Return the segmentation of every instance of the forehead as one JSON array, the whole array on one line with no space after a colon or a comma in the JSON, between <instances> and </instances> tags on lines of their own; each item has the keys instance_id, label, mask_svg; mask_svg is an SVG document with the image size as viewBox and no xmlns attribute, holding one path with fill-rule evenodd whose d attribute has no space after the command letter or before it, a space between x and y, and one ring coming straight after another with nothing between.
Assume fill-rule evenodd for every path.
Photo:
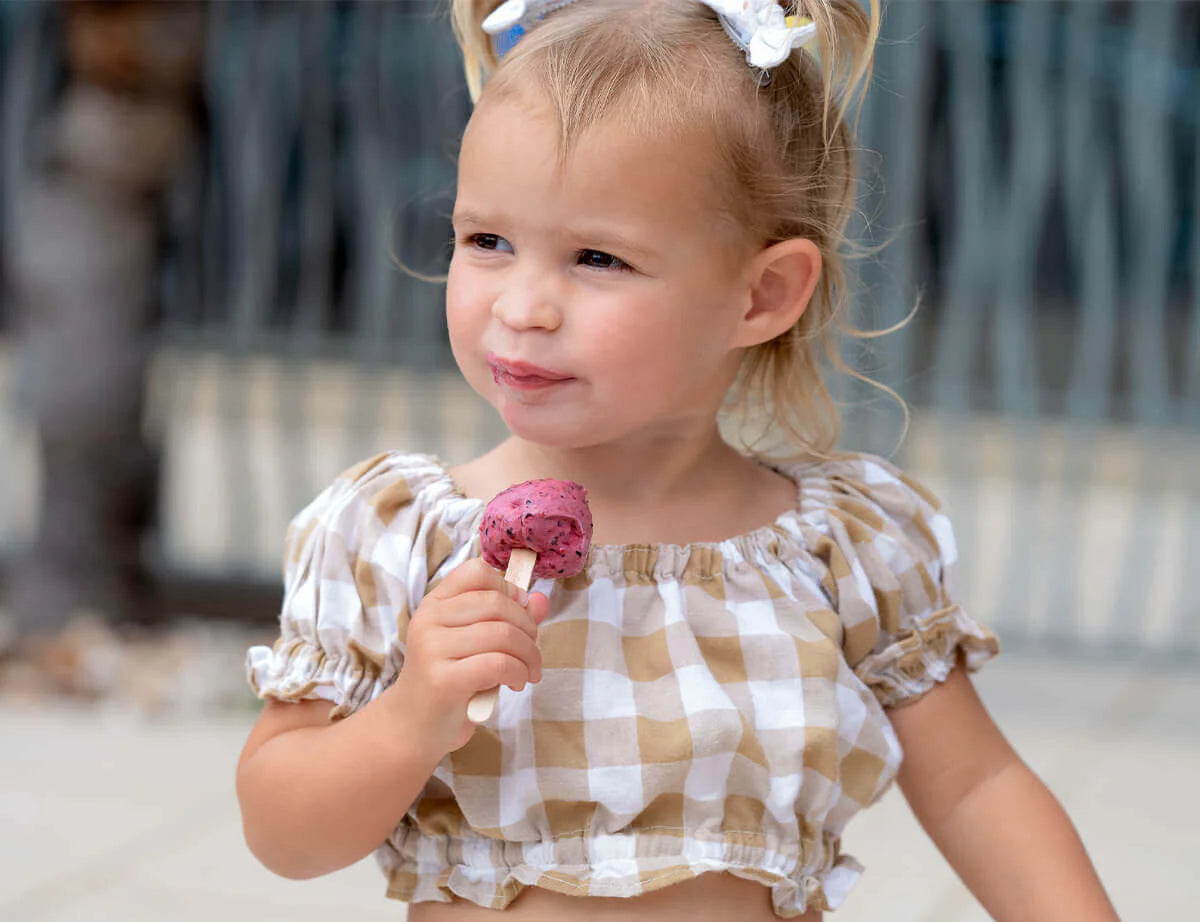
<instances>
[{"instance_id":1,"label":"forehead","mask_svg":"<svg viewBox=\"0 0 1200 922\"><path fill-rule=\"evenodd\" d=\"M612 115L586 129L563 152L557 115L548 103L507 95L482 101L469 120L459 159L459 205L463 208L535 213L545 220L571 220L581 216L604 222L641 225L662 231L699 222L718 233L733 231L732 219L725 214L721 180L711 135L698 127L650 131Z\"/></svg>"}]
</instances>

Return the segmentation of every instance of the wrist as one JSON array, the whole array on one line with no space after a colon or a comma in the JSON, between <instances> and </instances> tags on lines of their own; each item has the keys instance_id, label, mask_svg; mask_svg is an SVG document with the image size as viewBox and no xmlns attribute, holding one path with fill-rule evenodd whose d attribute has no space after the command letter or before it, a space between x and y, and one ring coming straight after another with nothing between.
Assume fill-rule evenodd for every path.
<instances>
[{"instance_id":1,"label":"wrist","mask_svg":"<svg viewBox=\"0 0 1200 922\"><path fill-rule=\"evenodd\" d=\"M452 733L447 717L428 705L429 694L412 688L402 670L395 682L380 695L378 701L381 710L385 712L389 740L397 745L410 761L421 763L430 773L454 747L450 739Z\"/></svg>"}]
</instances>

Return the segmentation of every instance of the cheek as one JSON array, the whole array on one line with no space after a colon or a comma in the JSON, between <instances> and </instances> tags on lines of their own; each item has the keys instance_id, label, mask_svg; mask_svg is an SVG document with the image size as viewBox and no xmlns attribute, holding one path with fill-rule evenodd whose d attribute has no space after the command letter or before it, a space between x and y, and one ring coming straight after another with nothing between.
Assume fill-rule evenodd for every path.
<instances>
[{"instance_id":1,"label":"cheek","mask_svg":"<svg viewBox=\"0 0 1200 922\"><path fill-rule=\"evenodd\" d=\"M478 331L486 321L487 311L485 306L486 296L470 272L456 267L452 261L447 279L446 298L446 312L448 331L452 343L457 349L459 345L467 345L465 339Z\"/></svg>"},{"instance_id":2,"label":"cheek","mask_svg":"<svg viewBox=\"0 0 1200 922\"><path fill-rule=\"evenodd\" d=\"M490 312L487 306L486 294L468 272L456 271L453 264L447 278L446 299L446 316L447 330L452 354L465 380L478 392L486 396L485 391L492 383L492 378L486 364L482 343Z\"/></svg>"},{"instance_id":3,"label":"cheek","mask_svg":"<svg viewBox=\"0 0 1200 922\"><path fill-rule=\"evenodd\" d=\"M706 290L701 285L680 285L668 286L641 301L639 308L627 313L621 328L613 330L613 338L623 341L628 347L652 352L660 361L675 362L693 355L702 360L713 352L729 332L730 300L718 293L716 287Z\"/></svg>"},{"instance_id":4,"label":"cheek","mask_svg":"<svg viewBox=\"0 0 1200 922\"><path fill-rule=\"evenodd\" d=\"M705 374L715 357L710 334L686 304L670 304L661 298L621 312L620 317L612 317L591 325L582 340L590 344L589 351L593 367L602 372L598 377L625 393L652 388L657 392L688 388L696 373Z\"/></svg>"}]
</instances>

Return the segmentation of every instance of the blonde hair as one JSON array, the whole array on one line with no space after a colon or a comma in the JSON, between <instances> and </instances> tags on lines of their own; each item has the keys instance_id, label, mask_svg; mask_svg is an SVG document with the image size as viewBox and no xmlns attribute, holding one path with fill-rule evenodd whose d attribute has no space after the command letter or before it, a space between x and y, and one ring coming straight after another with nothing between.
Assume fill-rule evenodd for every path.
<instances>
[{"instance_id":1,"label":"blonde hair","mask_svg":"<svg viewBox=\"0 0 1200 922\"><path fill-rule=\"evenodd\" d=\"M826 384L821 362L881 389L903 403L894 391L847 366L841 357L838 333L868 340L892 331L860 331L842 322L850 300L846 227L854 211L857 183L853 129L870 76L880 17L879 0L814 0L784 4L790 12L808 16L817 27L817 52L797 51L772 72L765 86L709 8L696 0L579 0L547 16L499 62L480 24L500 0L453 0L452 16L472 97L513 92L534 82L557 111L563 157L580 133L610 115L634 121L639 129L696 125L710 128L732 194L727 196L728 216L762 246L799 236L817 243L823 258L823 272L807 309L791 330L747 352L736 391L741 409L762 412L763 433L780 430L797 455L829 456L836 444L840 428L837 407Z\"/></svg>"}]
</instances>

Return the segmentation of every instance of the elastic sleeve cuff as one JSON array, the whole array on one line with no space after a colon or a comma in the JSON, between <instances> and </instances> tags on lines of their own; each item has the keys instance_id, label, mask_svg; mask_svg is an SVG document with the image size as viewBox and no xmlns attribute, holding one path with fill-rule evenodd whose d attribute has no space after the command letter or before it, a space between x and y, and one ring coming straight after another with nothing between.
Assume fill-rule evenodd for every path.
<instances>
[{"instance_id":1,"label":"elastic sleeve cuff","mask_svg":"<svg viewBox=\"0 0 1200 922\"><path fill-rule=\"evenodd\" d=\"M384 685L380 667L369 658L352 650L334 656L304 640L297 640L289 643L278 642L275 647L255 646L248 651L246 661L247 678L255 694L262 699L270 698L290 702L322 699L334 705L329 715L332 721L351 715L383 691Z\"/></svg>"},{"instance_id":2,"label":"elastic sleeve cuff","mask_svg":"<svg viewBox=\"0 0 1200 922\"><path fill-rule=\"evenodd\" d=\"M884 707L894 707L915 702L938 683L944 681L956 664L961 650L966 667L971 671L975 671L999 652L999 643L995 635L968 617L958 604L931 613L899 635L892 644L863 658L855 668L855 673L872 691Z\"/></svg>"}]
</instances>

